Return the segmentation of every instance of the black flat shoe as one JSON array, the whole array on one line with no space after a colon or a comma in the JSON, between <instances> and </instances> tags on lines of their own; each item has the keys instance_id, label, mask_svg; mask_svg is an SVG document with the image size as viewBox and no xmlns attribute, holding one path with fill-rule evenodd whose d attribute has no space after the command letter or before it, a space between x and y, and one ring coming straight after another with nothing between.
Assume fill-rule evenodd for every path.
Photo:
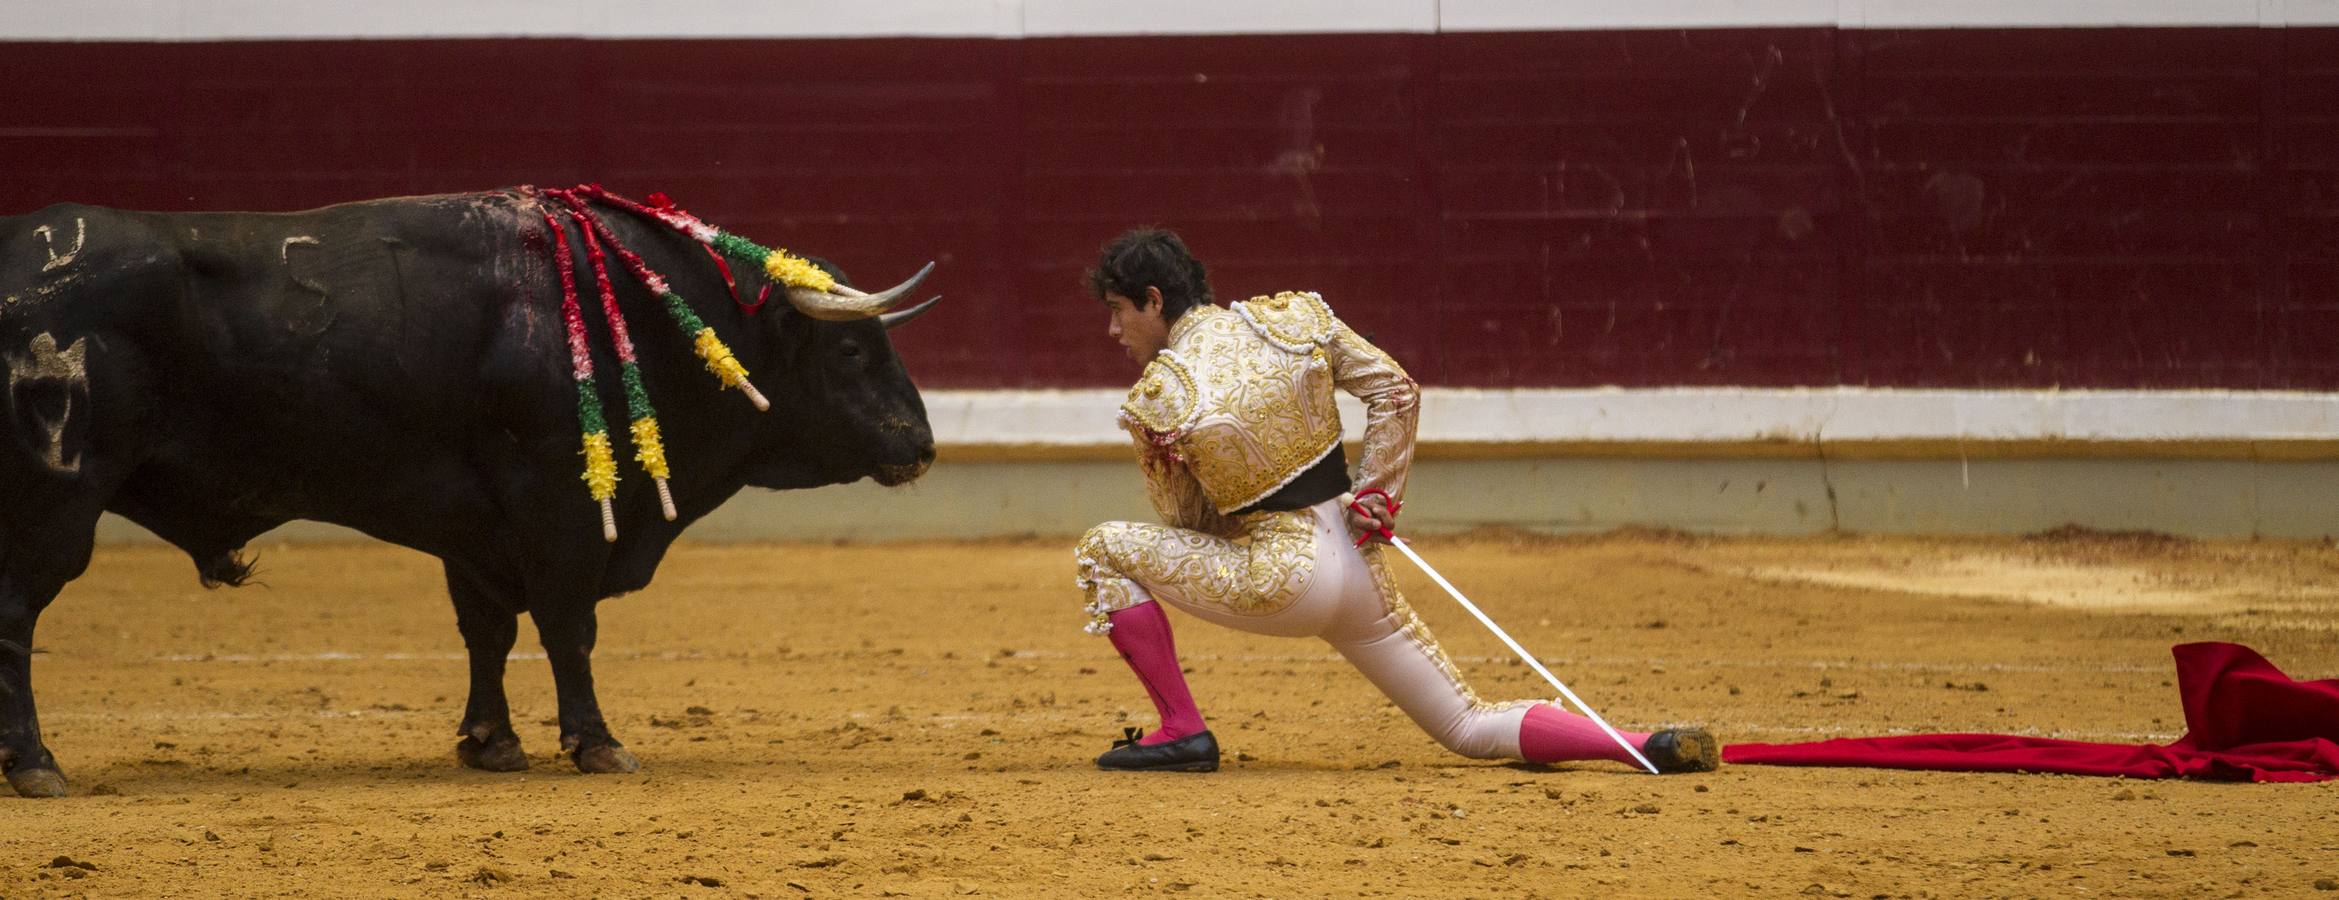
<instances>
[{"instance_id":1,"label":"black flat shoe","mask_svg":"<svg viewBox=\"0 0 2339 900\"><path fill-rule=\"evenodd\" d=\"M1100 769L1122 771L1212 772L1219 768L1220 751L1212 733L1206 730L1171 742L1149 746L1137 744L1144 732L1136 728L1124 728L1124 739L1115 741L1112 748L1095 760Z\"/></svg>"},{"instance_id":2,"label":"black flat shoe","mask_svg":"<svg viewBox=\"0 0 2339 900\"><path fill-rule=\"evenodd\" d=\"M1651 735L1642 748L1642 752L1661 774L1708 772L1717 769L1719 764L1719 743L1705 730L1699 728L1666 729Z\"/></svg>"}]
</instances>

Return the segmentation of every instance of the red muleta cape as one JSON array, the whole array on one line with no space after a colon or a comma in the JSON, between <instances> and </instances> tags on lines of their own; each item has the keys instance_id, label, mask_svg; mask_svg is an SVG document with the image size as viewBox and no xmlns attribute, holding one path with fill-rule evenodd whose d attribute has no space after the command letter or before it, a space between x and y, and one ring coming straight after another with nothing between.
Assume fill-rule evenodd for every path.
<instances>
[{"instance_id":1,"label":"red muleta cape","mask_svg":"<svg viewBox=\"0 0 2339 900\"><path fill-rule=\"evenodd\" d=\"M2139 778L2185 778L2263 782L2312 782L2339 778L2339 679L2297 683L2251 649L2237 644L2202 641L2173 647L2188 734L2170 745L2121 745L1991 734L1950 734L1841 739L1797 744L1738 744L1724 747L1723 760L1735 764L1865 767L1957 771L2054 773Z\"/></svg>"}]
</instances>

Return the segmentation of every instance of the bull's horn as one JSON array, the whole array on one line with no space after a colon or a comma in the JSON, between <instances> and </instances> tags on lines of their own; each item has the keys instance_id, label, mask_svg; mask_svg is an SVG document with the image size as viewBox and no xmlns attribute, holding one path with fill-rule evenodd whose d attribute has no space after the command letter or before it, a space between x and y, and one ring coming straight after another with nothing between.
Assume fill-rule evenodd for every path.
<instances>
[{"instance_id":1,"label":"bull's horn","mask_svg":"<svg viewBox=\"0 0 2339 900\"><path fill-rule=\"evenodd\" d=\"M883 292L868 295L841 285L828 291L790 286L787 293L792 305L807 316L828 321L853 321L882 315L903 297L915 289L932 270L934 264L929 262L916 274L904 282Z\"/></svg>"},{"instance_id":2,"label":"bull's horn","mask_svg":"<svg viewBox=\"0 0 2339 900\"><path fill-rule=\"evenodd\" d=\"M917 305L904 310L885 313L878 317L883 326L889 330L904 324L926 312L939 302L940 297L938 295Z\"/></svg>"}]
</instances>

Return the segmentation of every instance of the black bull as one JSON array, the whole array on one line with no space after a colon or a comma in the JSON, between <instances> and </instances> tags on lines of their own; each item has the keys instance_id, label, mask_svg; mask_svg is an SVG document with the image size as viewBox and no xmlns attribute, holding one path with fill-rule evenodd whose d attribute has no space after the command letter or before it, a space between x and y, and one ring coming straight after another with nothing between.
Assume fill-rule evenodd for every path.
<instances>
[{"instance_id":1,"label":"black bull","mask_svg":"<svg viewBox=\"0 0 2339 900\"><path fill-rule=\"evenodd\" d=\"M584 772L631 771L637 764L605 726L590 676L599 600L645 587L676 536L745 486L784 490L873 479L894 485L917 477L934 458L925 410L884 331L897 320L817 321L778 301L753 316L742 311L703 248L659 224L603 207L600 220L666 278L733 350L773 405L764 413L708 375L651 296L610 263L667 444L678 521L665 521L649 479L633 467L617 367L584 254L577 255L581 301L624 481L615 500L621 537L605 543L597 508L581 481L578 407L556 276L545 255L547 197L520 191L379 200L298 213L142 213L64 204L0 223L0 549L0 763L20 795L61 795L66 785L39 732L29 674L36 618L64 585L87 569L100 512L115 511L189 553L206 585L241 583L250 571L238 552L252 537L295 518L336 523L440 558L470 661L470 692L457 751L465 765L502 771L526 767L501 682L521 611L532 616L556 681L562 746ZM765 281L741 266L738 296L753 297Z\"/></svg>"}]
</instances>

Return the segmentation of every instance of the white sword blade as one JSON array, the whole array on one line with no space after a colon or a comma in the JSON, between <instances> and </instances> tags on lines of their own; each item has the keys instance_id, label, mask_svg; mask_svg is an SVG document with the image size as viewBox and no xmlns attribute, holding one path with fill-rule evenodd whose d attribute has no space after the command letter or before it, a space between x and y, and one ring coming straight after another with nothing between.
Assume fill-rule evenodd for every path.
<instances>
[{"instance_id":1,"label":"white sword blade","mask_svg":"<svg viewBox=\"0 0 2339 900\"><path fill-rule=\"evenodd\" d=\"M1635 760L1652 774L1660 774L1657 768L1635 747L1507 633L1420 556L1403 539L1391 536L1388 541L1458 602L1506 645L1597 725Z\"/></svg>"}]
</instances>

